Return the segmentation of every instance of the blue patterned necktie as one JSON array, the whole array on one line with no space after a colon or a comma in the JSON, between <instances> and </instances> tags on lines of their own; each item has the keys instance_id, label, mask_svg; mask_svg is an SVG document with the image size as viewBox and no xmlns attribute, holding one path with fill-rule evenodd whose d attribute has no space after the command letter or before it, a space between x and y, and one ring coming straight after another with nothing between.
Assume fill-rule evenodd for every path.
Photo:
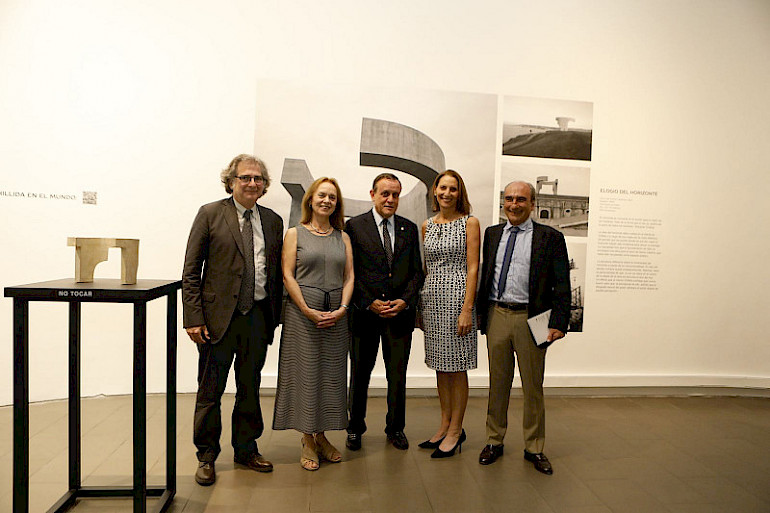
<instances>
[{"instance_id":1,"label":"blue patterned necktie","mask_svg":"<svg viewBox=\"0 0 770 513\"><path fill-rule=\"evenodd\" d=\"M518 232L522 230L517 226L514 226L509 230L510 232L508 240L506 244L504 258L497 288L497 300L501 298L506 286L507 277L512 260L516 237Z\"/></svg>"}]
</instances>

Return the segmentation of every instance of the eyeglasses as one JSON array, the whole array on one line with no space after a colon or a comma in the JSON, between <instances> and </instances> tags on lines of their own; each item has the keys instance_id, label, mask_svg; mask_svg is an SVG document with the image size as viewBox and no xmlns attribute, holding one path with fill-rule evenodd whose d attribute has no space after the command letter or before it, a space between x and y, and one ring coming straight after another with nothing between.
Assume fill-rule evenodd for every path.
<instances>
[{"instance_id":1,"label":"eyeglasses","mask_svg":"<svg viewBox=\"0 0 770 513\"><path fill-rule=\"evenodd\" d=\"M263 183L265 179L261 176L253 175L241 175L236 177L240 182L240 183L244 185L248 185L252 180L258 185Z\"/></svg>"}]
</instances>

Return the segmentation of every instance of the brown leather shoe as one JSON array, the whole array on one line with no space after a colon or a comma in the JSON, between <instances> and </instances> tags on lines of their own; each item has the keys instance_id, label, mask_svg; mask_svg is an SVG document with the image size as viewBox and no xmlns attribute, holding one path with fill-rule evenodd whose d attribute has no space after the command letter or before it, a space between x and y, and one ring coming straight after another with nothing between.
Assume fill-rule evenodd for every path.
<instances>
[{"instance_id":1,"label":"brown leather shoe","mask_svg":"<svg viewBox=\"0 0 770 513\"><path fill-rule=\"evenodd\" d=\"M215 467L214 462L200 462L195 474L195 481L200 485L205 486L209 486L215 483L216 478Z\"/></svg>"},{"instance_id":2,"label":"brown leather shoe","mask_svg":"<svg viewBox=\"0 0 770 513\"><path fill-rule=\"evenodd\" d=\"M525 450L524 453L524 458L534 464L535 469L542 473L549 475L553 475L553 470L551 465L547 457L542 453L531 453Z\"/></svg>"},{"instance_id":3,"label":"brown leather shoe","mask_svg":"<svg viewBox=\"0 0 770 513\"><path fill-rule=\"evenodd\" d=\"M273 472L273 464L258 453L252 453L245 456L235 456L234 461L237 464L245 466L258 472Z\"/></svg>"},{"instance_id":4,"label":"brown leather shoe","mask_svg":"<svg viewBox=\"0 0 770 513\"><path fill-rule=\"evenodd\" d=\"M504 445L495 445L487 444L482 450L479 457L479 463L483 465L488 465L494 463L499 457L503 455L504 449Z\"/></svg>"}]
</instances>

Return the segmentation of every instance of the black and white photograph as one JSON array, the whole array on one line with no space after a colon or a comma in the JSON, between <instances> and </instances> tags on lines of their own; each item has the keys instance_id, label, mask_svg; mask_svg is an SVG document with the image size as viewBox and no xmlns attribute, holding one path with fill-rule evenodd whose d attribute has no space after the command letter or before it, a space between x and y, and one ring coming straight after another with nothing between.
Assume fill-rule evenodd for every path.
<instances>
[{"instance_id":1,"label":"black and white photograph","mask_svg":"<svg viewBox=\"0 0 770 513\"><path fill-rule=\"evenodd\" d=\"M589 102L507 96L503 100L502 112L503 132L502 155L588 161L591 159L593 112L593 104Z\"/></svg>"},{"instance_id":2,"label":"black and white photograph","mask_svg":"<svg viewBox=\"0 0 770 513\"><path fill-rule=\"evenodd\" d=\"M586 279L586 264L587 244L583 241L568 240L567 244L570 272L570 285L571 293L570 316L568 332L583 332L584 307L584 297L586 289L585 283Z\"/></svg>"},{"instance_id":3,"label":"black and white photograph","mask_svg":"<svg viewBox=\"0 0 770 513\"><path fill-rule=\"evenodd\" d=\"M454 169L462 176L469 191L474 214L484 227L492 222L491 211L481 201L493 196L495 160L495 140L497 113L497 95L402 88L355 87L347 85L260 80L257 89L255 151L263 156L276 180L264 202L282 214L290 227L299 214L300 200L305 189L316 177L331 176L338 180L344 196L346 217L352 217L372 208L369 192L373 178L383 172L395 172L402 182L403 188L398 213L419 225L431 214L429 191L437 174L447 169Z\"/></svg>"},{"instance_id":4,"label":"black and white photograph","mask_svg":"<svg viewBox=\"0 0 770 513\"><path fill-rule=\"evenodd\" d=\"M559 165L555 164L534 164L524 159L518 159L514 162L504 161L501 166L499 210L500 223L506 219L502 209L502 192L507 184L513 181L522 181L531 183L536 188L537 196L533 219L540 223L550 226L560 231L566 236L586 237L588 232L589 197L590 185L590 168Z\"/></svg>"}]
</instances>

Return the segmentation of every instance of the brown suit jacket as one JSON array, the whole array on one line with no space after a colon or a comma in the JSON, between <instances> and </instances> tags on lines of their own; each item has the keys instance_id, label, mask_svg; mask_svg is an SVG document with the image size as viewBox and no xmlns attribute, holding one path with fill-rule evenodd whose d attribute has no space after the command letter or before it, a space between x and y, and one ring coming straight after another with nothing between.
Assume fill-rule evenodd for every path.
<instances>
[{"instance_id":1,"label":"brown suit jacket","mask_svg":"<svg viewBox=\"0 0 770 513\"><path fill-rule=\"evenodd\" d=\"M230 323L237 304L244 264L244 251L234 199L228 198L204 205L200 208L192 226L186 250L182 279L183 327L206 325L212 343L217 343L225 333ZM267 338L272 343L272 332L279 322L283 289L281 267L281 256L283 229L283 220L270 209L257 205L264 235L267 283L266 287L272 315Z\"/></svg>"}]
</instances>

